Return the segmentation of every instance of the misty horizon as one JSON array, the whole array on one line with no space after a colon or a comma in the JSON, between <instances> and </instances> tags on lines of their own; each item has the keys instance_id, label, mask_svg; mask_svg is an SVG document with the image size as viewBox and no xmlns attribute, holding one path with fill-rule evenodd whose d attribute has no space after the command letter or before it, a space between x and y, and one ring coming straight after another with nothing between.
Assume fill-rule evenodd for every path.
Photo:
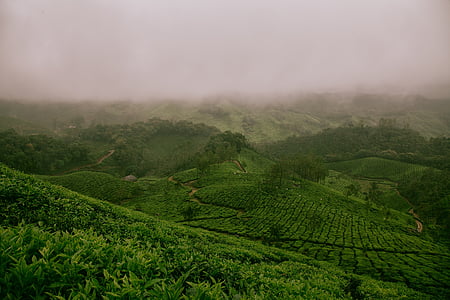
<instances>
[{"instance_id":1,"label":"misty horizon","mask_svg":"<svg viewBox=\"0 0 450 300\"><path fill-rule=\"evenodd\" d=\"M65 1L43 0L28 2L5 0L0 3L0 98L95 100L140 100L164 98L198 98L224 94L255 95L273 94L345 92L415 94L450 96L450 2L443 0L420 1L415 0L364 2L354 0L301 2L295 1L228 1L214 2L203 0L188 2L172 0L168 1Z\"/></svg>"}]
</instances>

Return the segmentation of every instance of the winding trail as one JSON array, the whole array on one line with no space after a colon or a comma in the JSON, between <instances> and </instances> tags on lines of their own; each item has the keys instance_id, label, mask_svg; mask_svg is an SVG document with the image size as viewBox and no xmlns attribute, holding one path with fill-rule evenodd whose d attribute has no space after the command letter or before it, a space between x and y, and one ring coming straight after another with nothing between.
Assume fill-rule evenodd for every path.
<instances>
[{"instance_id":1,"label":"winding trail","mask_svg":"<svg viewBox=\"0 0 450 300\"><path fill-rule=\"evenodd\" d=\"M191 190L188 195L190 196L189 202L190 201L194 202L200 205L215 206L217 205L212 204L203 202L194 196L194 194L200 189L193 186L193 184L198 180L194 180L183 183L178 181L173 178L173 176L169 176L171 177L168 177L168 182L169 181L182 185L191 189ZM246 213L243 209L238 209L240 210L233 209L236 210L236 216L239 217ZM201 218L204 219L214 219L225 218L236 217L234 216L229 216L225 217L221 217ZM232 210L233 208L228 207ZM194 219L197 220L201 220L199 219Z\"/></svg>"},{"instance_id":2,"label":"winding trail","mask_svg":"<svg viewBox=\"0 0 450 300\"><path fill-rule=\"evenodd\" d=\"M231 162L235 164L242 172L247 173L247 172L240 162L241 161L235 160L228 160L228 162Z\"/></svg>"},{"instance_id":3,"label":"winding trail","mask_svg":"<svg viewBox=\"0 0 450 300\"><path fill-rule=\"evenodd\" d=\"M104 155L97 159L98 160L94 163L80 166L61 173L56 175L63 175L70 172L77 171L78 171L82 169L96 166L100 164L106 159L113 155L115 151L114 149L110 150L109 150L107 154Z\"/></svg>"},{"instance_id":4,"label":"winding trail","mask_svg":"<svg viewBox=\"0 0 450 300\"><path fill-rule=\"evenodd\" d=\"M414 218L417 226L417 230L420 234L421 233L423 229L423 225L421 221L419 221L420 219L418 215L414 212L413 208L412 208L407 212L414 216Z\"/></svg>"},{"instance_id":5,"label":"winding trail","mask_svg":"<svg viewBox=\"0 0 450 300\"><path fill-rule=\"evenodd\" d=\"M193 180L188 182L183 183L178 181L173 178L173 176L170 176L168 179L169 181L182 185L191 189L191 190L189 193L190 198L189 200L193 202L195 202L201 205L213 205L211 204L205 203L200 201L198 198L194 197L194 195L199 189L192 186L192 184L197 180Z\"/></svg>"},{"instance_id":6,"label":"winding trail","mask_svg":"<svg viewBox=\"0 0 450 300\"><path fill-rule=\"evenodd\" d=\"M396 190L395 188L396 193L410 205L412 207L407 212L413 216L417 227L416 229L418 233L421 233L423 230L423 224L420 220L420 219L419 215L414 212L413 206L411 202L408 199L401 195L397 188Z\"/></svg>"}]
</instances>

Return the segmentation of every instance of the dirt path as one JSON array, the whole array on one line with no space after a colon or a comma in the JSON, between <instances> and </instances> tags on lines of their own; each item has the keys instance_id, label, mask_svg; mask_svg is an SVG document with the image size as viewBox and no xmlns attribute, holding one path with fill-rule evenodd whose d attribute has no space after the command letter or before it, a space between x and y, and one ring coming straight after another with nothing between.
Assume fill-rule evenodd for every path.
<instances>
[{"instance_id":1,"label":"dirt path","mask_svg":"<svg viewBox=\"0 0 450 300\"><path fill-rule=\"evenodd\" d=\"M67 171L65 171L56 175L61 175L65 174L69 172L78 171L82 169L96 166L100 164L106 159L113 155L115 151L114 149L110 150L109 149L108 153L99 158L95 163L85 165L74 168Z\"/></svg>"},{"instance_id":2,"label":"dirt path","mask_svg":"<svg viewBox=\"0 0 450 300\"><path fill-rule=\"evenodd\" d=\"M189 199L190 201L195 202L201 205L212 205L210 204L204 203L199 200L199 199L194 197L194 195L199 189L192 186L192 185L195 181L195 180L184 183L178 181L173 178L173 176L171 176L167 179L170 181L175 183L180 184L191 189L191 190L189 193L190 199Z\"/></svg>"},{"instance_id":3,"label":"dirt path","mask_svg":"<svg viewBox=\"0 0 450 300\"><path fill-rule=\"evenodd\" d=\"M188 182L182 183L174 179L171 175L168 179L168 180L175 183L180 184L191 189L189 193L190 199L188 200L196 203L200 205L202 205L217 206L209 203L205 203L200 200L193 195L200 189L193 186L193 185L196 181L197 180L193 180ZM240 210L236 210L237 212L236 216L239 217L246 213L243 209L238 209ZM231 218L229 217L220 217L218 218ZM214 218L212 219L217 219L218 217L212 217Z\"/></svg>"},{"instance_id":4,"label":"dirt path","mask_svg":"<svg viewBox=\"0 0 450 300\"><path fill-rule=\"evenodd\" d=\"M413 208L412 208L407 212L410 213L414 218L417 226L417 230L419 233L422 232L423 228L423 225L421 221L419 221L420 219L418 215L414 212Z\"/></svg>"},{"instance_id":5,"label":"dirt path","mask_svg":"<svg viewBox=\"0 0 450 300\"><path fill-rule=\"evenodd\" d=\"M420 220L419 214L418 216L414 211L413 208L412 208L407 212L409 213L413 216L417 227L417 232L421 233L423 230L423 224ZM413 207L412 203L406 198L402 196L398 190L396 189L395 188L396 193L410 205L411 207Z\"/></svg>"},{"instance_id":6,"label":"dirt path","mask_svg":"<svg viewBox=\"0 0 450 300\"><path fill-rule=\"evenodd\" d=\"M109 150L107 154L98 159L96 163L92 165L97 165L102 163L105 159L109 158L115 151L114 149L110 150Z\"/></svg>"},{"instance_id":7,"label":"dirt path","mask_svg":"<svg viewBox=\"0 0 450 300\"><path fill-rule=\"evenodd\" d=\"M247 172L240 162L237 160L229 160L229 162L231 162L235 164L242 172L247 173Z\"/></svg>"}]
</instances>

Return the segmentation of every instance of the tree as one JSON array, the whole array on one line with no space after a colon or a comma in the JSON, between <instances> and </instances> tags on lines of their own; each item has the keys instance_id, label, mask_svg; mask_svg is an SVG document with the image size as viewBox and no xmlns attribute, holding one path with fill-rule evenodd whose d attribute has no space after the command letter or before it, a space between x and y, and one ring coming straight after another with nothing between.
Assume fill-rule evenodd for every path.
<instances>
[{"instance_id":1,"label":"tree","mask_svg":"<svg viewBox=\"0 0 450 300\"><path fill-rule=\"evenodd\" d=\"M263 179L261 185L261 189L264 191L272 194L276 192L281 188L283 187L285 182L286 176L287 173L285 172L284 165L282 162L276 162L268 169L266 171L263 175Z\"/></svg>"},{"instance_id":2,"label":"tree","mask_svg":"<svg viewBox=\"0 0 450 300\"><path fill-rule=\"evenodd\" d=\"M328 170L320 157L312 155L304 155L298 154L292 158L287 160L285 164L297 175L305 179L317 182L323 181L328 174Z\"/></svg>"},{"instance_id":3,"label":"tree","mask_svg":"<svg viewBox=\"0 0 450 300\"><path fill-rule=\"evenodd\" d=\"M211 137L208 143L205 147L205 152L209 151L213 153L218 155L220 160L225 160L230 159L241 152L242 148L248 147L248 143L244 135L237 133L233 133L230 131L225 131L224 133L218 134Z\"/></svg>"}]
</instances>

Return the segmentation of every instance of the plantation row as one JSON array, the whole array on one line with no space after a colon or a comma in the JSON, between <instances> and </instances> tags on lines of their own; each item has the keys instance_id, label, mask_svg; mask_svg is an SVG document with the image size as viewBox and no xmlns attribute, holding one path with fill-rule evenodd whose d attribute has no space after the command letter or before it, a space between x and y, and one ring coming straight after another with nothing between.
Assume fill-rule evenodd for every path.
<instances>
[{"instance_id":1,"label":"plantation row","mask_svg":"<svg viewBox=\"0 0 450 300\"><path fill-rule=\"evenodd\" d=\"M179 226L66 190L0 166L0 275L0 299L48 298L53 299L97 298L120 299L275 299L345 299L359 297L378 299L406 298L411 299L431 299L432 296L411 290L403 284L382 282L362 276L347 274L330 265L311 260L301 255L248 241Z\"/></svg>"}]
</instances>

